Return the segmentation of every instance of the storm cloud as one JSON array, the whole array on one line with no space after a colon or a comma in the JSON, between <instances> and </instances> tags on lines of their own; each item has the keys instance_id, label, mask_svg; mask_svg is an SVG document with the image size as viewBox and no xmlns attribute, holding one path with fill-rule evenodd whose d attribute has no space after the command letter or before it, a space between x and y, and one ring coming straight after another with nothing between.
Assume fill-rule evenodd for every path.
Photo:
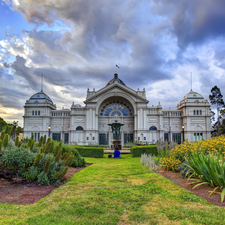
<instances>
[{"instance_id":1,"label":"storm cloud","mask_svg":"<svg viewBox=\"0 0 225 225\"><path fill-rule=\"evenodd\" d=\"M225 83L221 80L224 75L225 61L225 50L224 46L225 36L225 4L224 0L178 1L174 0L130 1L108 0L84 1L80 0L70 1L59 0L55 1L51 0L20 0L16 1L5 1L13 11L18 12L24 19L24 23L33 24L33 29L21 29L20 33L16 34L11 31L5 33L5 39L0 40L0 99L0 103L3 107L22 108L26 100L36 92L40 91L41 74L44 74L44 90L58 106L69 108L72 102L82 104L85 99L87 88L99 90L113 77L117 63L120 67L117 72L126 85L134 89L145 88L150 105L156 105L160 101L162 106L166 108L170 107L175 108L177 104L190 89L190 72L193 72L193 89L208 98L211 87L216 84L221 87L222 93Z\"/></svg>"}]
</instances>

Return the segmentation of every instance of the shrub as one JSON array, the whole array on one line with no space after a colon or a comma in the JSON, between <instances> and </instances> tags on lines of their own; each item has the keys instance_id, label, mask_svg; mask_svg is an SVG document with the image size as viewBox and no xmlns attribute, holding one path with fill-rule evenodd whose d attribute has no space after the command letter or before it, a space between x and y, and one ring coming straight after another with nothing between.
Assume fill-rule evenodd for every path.
<instances>
[{"instance_id":1,"label":"shrub","mask_svg":"<svg viewBox=\"0 0 225 225\"><path fill-rule=\"evenodd\" d=\"M17 136L15 141L15 145L18 146L19 144L19 136Z\"/></svg>"},{"instance_id":2,"label":"shrub","mask_svg":"<svg viewBox=\"0 0 225 225\"><path fill-rule=\"evenodd\" d=\"M130 149L131 151L132 158L133 157L141 157L141 155L145 153L148 154L154 155L156 156L158 155L157 150L157 149L156 145L149 145L145 146L135 146Z\"/></svg>"},{"instance_id":3,"label":"shrub","mask_svg":"<svg viewBox=\"0 0 225 225\"><path fill-rule=\"evenodd\" d=\"M164 170L169 171L177 172L179 171L179 167L181 163L182 162L178 159L174 159L176 158L168 157L170 158L161 158L160 161L160 165Z\"/></svg>"},{"instance_id":4,"label":"shrub","mask_svg":"<svg viewBox=\"0 0 225 225\"><path fill-rule=\"evenodd\" d=\"M103 158L104 152L103 148L87 147L76 147L76 149L80 154L80 155L84 157L99 158Z\"/></svg>"}]
</instances>

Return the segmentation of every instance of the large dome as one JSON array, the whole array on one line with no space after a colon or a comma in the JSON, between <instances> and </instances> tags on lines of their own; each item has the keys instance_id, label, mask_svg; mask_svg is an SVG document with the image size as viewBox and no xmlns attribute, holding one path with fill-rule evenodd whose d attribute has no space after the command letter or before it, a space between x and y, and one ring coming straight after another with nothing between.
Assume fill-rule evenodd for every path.
<instances>
[{"instance_id":1,"label":"large dome","mask_svg":"<svg viewBox=\"0 0 225 225\"><path fill-rule=\"evenodd\" d=\"M53 103L49 96L42 91L40 92L39 92L35 94L32 96L31 97L28 102L29 103L46 103L53 104Z\"/></svg>"},{"instance_id":2,"label":"large dome","mask_svg":"<svg viewBox=\"0 0 225 225\"><path fill-rule=\"evenodd\" d=\"M119 81L117 82L126 86L124 82L118 78L118 74L116 71L114 74L114 78L107 83L107 85L111 85L112 84L116 81Z\"/></svg>"},{"instance_id":3,"label":"large dome","mask_svg":"<svg viewBox=\"0 0 225 225\"><path fill-rule=\"evenodd\" d=\"M203 102L205 101L204 97L200 94L191 90L190 92L185 95L181 101L182 103L183 101L190 102L195 102L197 99L199 102Z\"/></svg>"}]
</instances>

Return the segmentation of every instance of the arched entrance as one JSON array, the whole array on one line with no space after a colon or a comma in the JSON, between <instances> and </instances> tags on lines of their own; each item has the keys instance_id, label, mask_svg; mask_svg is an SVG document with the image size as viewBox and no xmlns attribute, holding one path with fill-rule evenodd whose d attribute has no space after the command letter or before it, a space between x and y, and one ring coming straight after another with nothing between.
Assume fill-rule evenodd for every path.
<instances>
[{"instance_id":1,"label":"arched entrance","mask_svg":"<svg viewBox=\"0 0 225 225\"><path fill-rule=\"evenodd\" d=\"M122 145L123 145L127 142L133 142L134 124L134 110L132 104L126 99L124 97L114 96L115 97L110 97L103 101L99 108L98 126L99 134L99 144L110 145L113 137L112 138L112 133L108 124L113 123L116 121L125 125L121 128L121 137Z\"/></svg>"}]
</instances>

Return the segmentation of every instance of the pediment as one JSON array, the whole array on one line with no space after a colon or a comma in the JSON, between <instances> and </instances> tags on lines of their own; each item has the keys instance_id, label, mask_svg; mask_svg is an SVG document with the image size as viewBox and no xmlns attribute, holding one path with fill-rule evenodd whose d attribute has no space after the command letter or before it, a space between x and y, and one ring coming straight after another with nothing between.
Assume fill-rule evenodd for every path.
<instances>
[{"instance_id":1,"label":"pediment","mask_svg":"<svg viewBox=\"0 0 225 225\"><path fill-rule=\"evenodd\" d=\"M91 97L86 99L87 100L83 102L86 103L97 102L101 97L102 96L107 93L107 94L112 93L112 96L116 96L119 93L123 93L127 94L134 99L135 103L136 101L141 102L145 102L147 105L148 101L147 99L137 94L137 92L130 88L126 86L122 85L118 83L114 83L116 84L109 85L97 91L94 96Z\"/></svg>"}]
</instances>

